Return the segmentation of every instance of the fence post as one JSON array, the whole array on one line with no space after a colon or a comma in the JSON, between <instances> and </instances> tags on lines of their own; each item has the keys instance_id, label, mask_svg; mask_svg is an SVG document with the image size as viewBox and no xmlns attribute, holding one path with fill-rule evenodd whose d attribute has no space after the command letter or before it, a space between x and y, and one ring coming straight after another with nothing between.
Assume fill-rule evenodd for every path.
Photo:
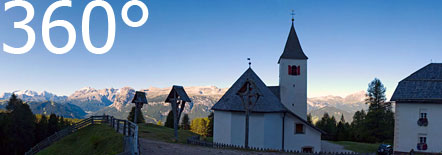
<instances>
[{"instance_id":1,"label":"fence post","mask_svg":"<svg viewBox=\"0 0 442 155\"><path fill-rule=\"evenodd\" d=\"M128 136L131 136L131 123L128 123Z\"/></svg>"},{"instance_id":2,"label":"fence post","mask_svg":"<svg viewBox=\"0 0 442 155\"><path fill-rule=\"evenodd\" d=\"M115 119L112 115L112 128L116 129L115 128Z\"/></svg>"},{"instance_id":3,"label":"fence post","mask_svg":"<svg viewBox=\"0 0 442 155\"><path fill-rule=\"evenodd\" d=\"M127 121L124 121L123 131L123 135L127 135L126 134L127 128L126 130L127 125Z\"/></svg>"},{"instance_id":4,"label":"fence post","mask_svg":"<svg viewBox=\"0 0 442 155\"><path fill-rule=\"evenodd\" d=\"M94 122L94 118L95 117L91 116L91 123L93 126Z\"/></svg>"},{"instance_id":5,"label":"fence post","mask_svg":"<svg viewBox=\"0 0 442 155\"><path fill-rule=\"evenodd\" d=\"M137 155L139 154L139 148L138 144L139 146L138 141L138 125L136 125L134 131L134 150L135 148L134 154Z\"/></svg>"},{"instance_id":6,"label":"fence post","mask_svg":"<svg viewBox=\"0 0 442 155\"><path fill-rule=\"evenodd\" d=\"M117 120L117 132L119 132L119 127L120 125L119 120Z\"/></svg>"}]
</instances>

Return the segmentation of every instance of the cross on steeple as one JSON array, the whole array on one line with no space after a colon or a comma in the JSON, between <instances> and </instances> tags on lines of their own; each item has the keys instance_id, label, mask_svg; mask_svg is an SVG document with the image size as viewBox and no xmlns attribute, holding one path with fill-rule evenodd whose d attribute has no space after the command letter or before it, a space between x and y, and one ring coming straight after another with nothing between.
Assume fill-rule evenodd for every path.
<instances>
[{"instance_id":1,"label":"cross on steeple","mask_svg":"<svg viewBox=\"0 0 442 155\"><path fill-rule=\"evenodd\" d=\"M251 67L251 59L249 58L247 58L249 66L250 69Z\"/></svg>"},{"instance_id":2,"label":"cross on steeple","mask_svg":"<svg viewBox=\"0 0 442 155\"><path fill-rule=\"evenodd\" d=\"M292 22L294 22L294 14L295 16L294 10L291 10L291 14L290 14L292 17Z\"/></svg>"}]
</instances>

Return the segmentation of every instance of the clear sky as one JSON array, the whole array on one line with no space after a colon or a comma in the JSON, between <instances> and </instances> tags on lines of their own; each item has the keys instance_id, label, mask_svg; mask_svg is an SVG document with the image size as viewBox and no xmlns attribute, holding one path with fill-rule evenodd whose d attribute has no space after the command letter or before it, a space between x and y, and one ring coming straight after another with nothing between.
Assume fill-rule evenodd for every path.
<instances>
[{"instance_id":1,"label":"clear sky","mask_svg":"<svg viewBox=\"0 0 442 155\"><path fill-rule=\"evenodd\" d=\"M343 95L366 89L368 83L376 77L380 78L387 88L387 96L391 95L399 81L430 62L442 62L442 1L384 0L357 1L351 0L342 1L328 0L240 0L142 0L149 7L149 19L142 27L134 28L126 26L121 18L121 7L127 0L108 0L116 14L117 29L115 42L112 50L103 55L94 55L86 50L81 36L81 20L83 11L89 0L73 0L73 8L64 7L56 10L51 20L61 19L72 22L76 29L77 39L74 47L68 54L58 55L50 53L43 44L41 32L41 24L44 12L55 0L29 0L35 8L35 16L30 24L36 32L36 43L31 51L22 55L14 55L0 51L0 92L28 89L39 91L45 90L63 95L68 95L85 86L97 88L121 87L128 86L138 89L152 87L168 87L174 84L189 86L213 85L222 88L229 87L247 68L247 57L252 58L252 67L267 85L278 85L278 59L283 50L290 26L290 10L295 9L295 27L305 53L308 57L308 96ZM0 43L6 43L12 46L22 46L26 40L26 32L13 28L13 22L22 20L25 16L23 8L14 8L4 12L5 1L0 2ZM107 22L104 9L98 8L92 12L91 21L92 43L96 46L104 45L107 34ZM50 33L55 46L63 46L67 41L67 32L62 28L53 28ZM129 10L130 19L137 20L141 16L139 8L134 7Z\"/></svg>"}]
</instances>

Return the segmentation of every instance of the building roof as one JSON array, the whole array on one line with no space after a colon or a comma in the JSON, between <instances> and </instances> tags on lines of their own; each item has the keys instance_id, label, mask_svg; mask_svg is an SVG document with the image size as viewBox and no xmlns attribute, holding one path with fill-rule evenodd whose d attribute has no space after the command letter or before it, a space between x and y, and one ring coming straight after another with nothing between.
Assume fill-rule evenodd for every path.
<instances>
[{"instance_id":1,"label":"building roof","mask_svg":"<svg viewBox=\"0 0 442 155\"><path fill-rule=\"evenodd\" d=\"M170 101L173 97L174 99L174 95L176 92L177 97L183 101L186 102L191 102L191 100L187 94L182 86L180 86L174 85L172 88L171 92L169 93L168 97L167 97L165 102L170 103Z\"/></svg>"},{"instance_id":2,"label":"building roof","mask_svg":"<svg viewBox=\"0 0 442 155\"><path fill-rule=\"evenodd\" d=\"M264 83L253 70L249 67L240 77L215 105L212 108L212 110L233 111L244 111L244 106L240 98L237 93L248 79L254 82L256 86L260 90L261 95L258 101L251 110L253 112L283 112L287 110L280 102L278 97L275 96L267 87Z\"/></svg>"},{"instance_id":3,"label":"building roof","mask_svg":"<svg viewBox=\"0 0 442 155\"><path fill-rule=\"evenodd\" d=\"M295 32L293 21L291 27L291 28L283 53L280 57L279 61L277 62L279 63L281 59L308 59L308 58L304 53L301 47L296 31Z\"/></svg>"},{"instance_id":4,"label":"building roof","mask_svg":"<svg viewBox=\"0 0 442 155\"><path fill-rule=\"evenodd\" d=\"M136 92L132 101L132 103L140 103L147 104L148 102L146 97L146 93L145 92L137 91Z\"/></svg>"},{"instance_id":5,"label":"building roof","mask_svg":"<svg viewBox=\"0 0 442 155\"><path fill-rule=\"evenodd\" d=\"M402 102L413 103L442 103L442 63L431 63L426 66L420 69L401 81L399 83L390 101L395 101L398 103Z\"/></svg>"},{"instance_id":6,"label":"building roof","mask_svg":"<svg viewBox=\"0 0 442 155\"><path fill-rule=\"evenodd\" d=\"M277 97L278 97L279 101L280 99L280 87L278 86L269 86L266 88L270 89L273 94Z\"/></svg>"},{"instance_id":7,"label":"building roof","mask_svg":"<svg viewBox=\"0 0 442 155\"><path fill-rule=\"evenodd\" d=\"M267 87L265 84L251 68L247 69L233 85L211 109L213 110L226 111L240 112L244 112L244 107L239 96L238 97L237 93L248 79L254 82L256 86L259 90L261 94L260 98L256 104L251 110L252 112L269 113L279 112L284 113L289 113L303 122L309 126L325 135L325 132L321 130L286 108L280 101L279 92L279 86L275 86Z\"/></svg>"}]
</instances>

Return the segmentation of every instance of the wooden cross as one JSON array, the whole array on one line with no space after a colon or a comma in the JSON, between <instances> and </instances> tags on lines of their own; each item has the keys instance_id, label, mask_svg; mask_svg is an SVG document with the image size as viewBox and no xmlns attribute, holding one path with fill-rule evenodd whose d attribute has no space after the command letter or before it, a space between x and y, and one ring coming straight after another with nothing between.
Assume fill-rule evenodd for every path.
<instances>
[{"instance_id":1,"label":"wooden cross","mask_svg":"<svg viewBox=\"0 0 442 155\"><path fill-rule=\"evenodd\" d=\"M295 15L294 10L291 10L292 22L294 21L294 17Z\"/></svg>"},{"instance_id":2,"label":"wooden cross","mask_svg":"<svg viewBox=\"0 0 442 155\"><path fill-rule=\"evenodd\" d=\"M255 83L249 79L247 79L243 86L241 88L237 93L237 94L241 99L242 104L243 102L245 113L245 119L246 117L245 124L245 147L248 148L249 130L249 116L251 112L251 109L255 106L259 99L261 95Z\"/></svg>"}]
</instances>

